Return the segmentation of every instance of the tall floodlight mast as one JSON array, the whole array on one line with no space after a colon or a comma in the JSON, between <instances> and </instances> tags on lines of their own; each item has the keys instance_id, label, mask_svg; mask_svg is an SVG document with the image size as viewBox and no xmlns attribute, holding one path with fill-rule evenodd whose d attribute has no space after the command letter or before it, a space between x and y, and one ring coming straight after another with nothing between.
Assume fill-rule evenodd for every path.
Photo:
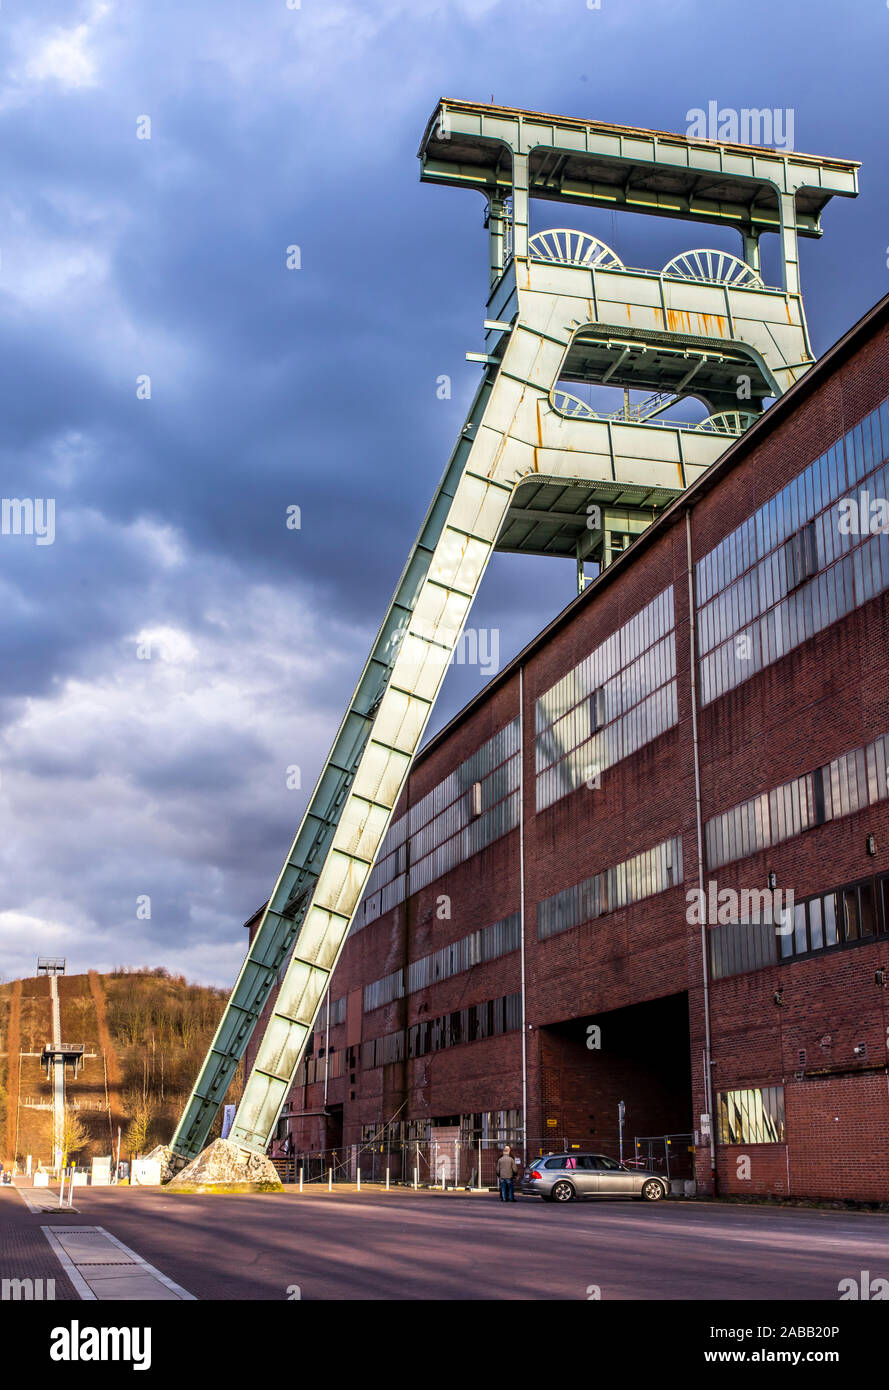
<instances>
[{"instance_id":1,"label":"tall floodlight mast","mask_svg":"<svg viewBox=\"0 0 889 1390\"><path fill-rule=\"evenodd\" d=\"M606 565L758 416L766 399L782 394L813 362L799 286L798 238L821 236L820 214L832 195L857 195L857 163L444 99L429 120L419 152L422 180L477 190L486 198L491 280L483 352L466 354L483 368L479 388L252 943L172 1143L181 1160L199 1153L275 981L281 984L228 1137L246 1151L264 1152L270 1140L492 550L573 557L582 589L584 561ZM530 235L531 198L734 228L739 233L739 257L704 247L691 249L658 270L629 268L597 237L560 227ZM647 391L646 398L612 414L598 413L570 388L580 383ZM778 234L782 285L766 286L762 278L758 242L764 231ZM661 419L666 410L693 395L710 413L701 424Z\"/></svg>"}]
</instances>

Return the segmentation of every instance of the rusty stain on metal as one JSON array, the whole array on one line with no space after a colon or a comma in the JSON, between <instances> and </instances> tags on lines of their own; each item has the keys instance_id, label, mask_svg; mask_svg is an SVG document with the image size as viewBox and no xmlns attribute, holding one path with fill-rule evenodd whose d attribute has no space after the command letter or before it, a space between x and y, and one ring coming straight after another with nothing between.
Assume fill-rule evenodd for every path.
<instances>
[{"instance_id":1,"label":"rusty stain on metal","mask_svg":"<svg viewBox=\"0 0 889 1390\"><path fill-rule=\"evenodd\" d=\"M674 332L682 331L708 337L727 336L728 321L725 316L707 313L697 313L693 314L689 311L666 309L667 327Z\"/></svg>"}]
</instances>

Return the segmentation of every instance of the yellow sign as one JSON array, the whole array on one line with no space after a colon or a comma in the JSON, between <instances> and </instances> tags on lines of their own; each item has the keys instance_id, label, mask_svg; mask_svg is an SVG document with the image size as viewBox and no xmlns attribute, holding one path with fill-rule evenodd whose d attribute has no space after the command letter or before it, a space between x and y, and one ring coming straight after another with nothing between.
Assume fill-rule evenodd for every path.
<instances>
[{"instance_id":1,"label":"yellow sign","mask_svg":"<svg viewBox=\"0 0 889 1390\"><path fill-rule=\"evenodd\" d=\"M546 1123L548 1127L553 1128L557 1127L557 1123L558 1123L557 1119L548 1118Z\"/></svg>"}]
</instances>

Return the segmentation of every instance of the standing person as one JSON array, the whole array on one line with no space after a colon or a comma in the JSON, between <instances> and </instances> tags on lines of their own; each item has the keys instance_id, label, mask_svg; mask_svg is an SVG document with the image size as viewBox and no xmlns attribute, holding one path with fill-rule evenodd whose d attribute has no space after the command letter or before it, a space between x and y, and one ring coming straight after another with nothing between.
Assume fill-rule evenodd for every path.
<instances>
[{"instance_id":1,"label":"standing person","mask_svg":"<svg viewBox=\"0 0 889 1390\"><path fill-rule=\"evenodd\" d=\"M515 1178L518 1172L518 1165L512 1156L510 1147L507 1145L497 1163L497 1174L499 1182L500 1200L515 1202L514 1187Z\"/></svg>"}]
</instances>

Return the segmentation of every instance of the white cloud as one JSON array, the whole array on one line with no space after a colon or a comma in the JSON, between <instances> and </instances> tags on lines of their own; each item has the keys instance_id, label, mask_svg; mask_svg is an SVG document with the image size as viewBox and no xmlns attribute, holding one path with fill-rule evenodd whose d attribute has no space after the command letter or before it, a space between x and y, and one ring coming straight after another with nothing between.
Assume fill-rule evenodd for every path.
<instances>
[{"instance_id":1,"label":"white cloud","mask_svg":"<svg viewBox=\"0 0 889 1390\"><path fill-rule=\"evenodd\" d=\"M0 871L9 910L0 919L3 972L33 973L35 953L69 955L76 970L124 963L158 965L212 983L231 984L246 945L241 924L271 886L335 727L346 692L360 668L367 637L331 620L293 586L249 585L224 563L195 555L176 531L141 518L127 527L104 527L118 549L136 536L157 550L150 593L121 592L128 614L141 604L162 614L186 567L200 613L194 624L146 616L129 638L91 649L81 674L61 681L45 695L22 700L0 738L0 814L7 831L0 843ZM302 767L302 791L287 790L287 769L294 764ZM135 635L152 643L151 660L136 659ZM137 897L152 897L151 919L136 918ZM275 826L267 844L256 845L254 826Z\"/></svg>"},{"instance_id":2,"label":"white cloud","mask_svg":"<svg viewBox=\"0 0 889 1390\"><path fill-rule=\"evenodd\" d=\"M57 80L65 89L96 86L96 65L94 55L86 49L90 38L89 25L81 24L70 30L58 32L44 43L32 56L26 67L26 77L35 81Z\"/></svg>"},{"instance_id":3,"label":"white cloud","mask_svg":"<svg viewBox=\"0 0 889 1390\"><path fill-rule=\"evenodd\" d=\"M64 89L90 88L97 85L97 58L91 46L95 37L95 28L111 11L111 4L104 0L94 0L87 19L73 27L56 29L33 49L25 64L25 78L33 82L55 81Z\"/></svg>"}]
</instances>

